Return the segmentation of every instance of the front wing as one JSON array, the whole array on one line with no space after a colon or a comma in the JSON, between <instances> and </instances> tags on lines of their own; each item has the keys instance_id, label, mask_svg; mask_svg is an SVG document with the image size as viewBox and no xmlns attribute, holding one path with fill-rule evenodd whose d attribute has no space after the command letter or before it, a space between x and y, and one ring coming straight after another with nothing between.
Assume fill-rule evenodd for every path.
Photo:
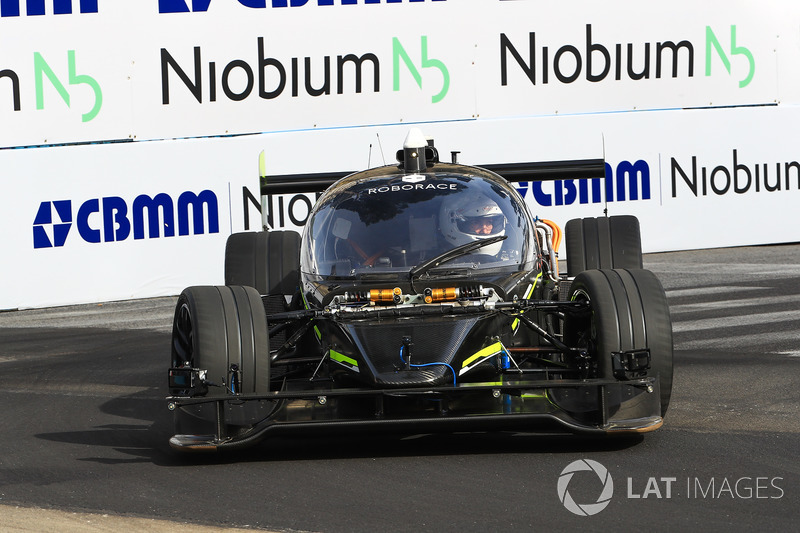
<instances>
[{"instance_id":1,"label":"front wing","mask_svg":"<svg viewBox=\"0 0 800 533\"><path fill-rule=\"evenodd\" d=\"M533 379L521 376L495 382L465 383L454 386L400 389L335 388L310 381L301 387L262 394L233 394L199 397L168 397L168 409L214 421L203 435L174 435L169 444L179 450L211 450L235 448L251 445L269 436L314 430L433 432L500 430L534 431L558 429L574 433L610 434L653 431L662 425L658 378L651 377L621 381L613 379L557 380ZM244 419L254 421L243 426L239 421Z\"/></svg>"}]
</instances>

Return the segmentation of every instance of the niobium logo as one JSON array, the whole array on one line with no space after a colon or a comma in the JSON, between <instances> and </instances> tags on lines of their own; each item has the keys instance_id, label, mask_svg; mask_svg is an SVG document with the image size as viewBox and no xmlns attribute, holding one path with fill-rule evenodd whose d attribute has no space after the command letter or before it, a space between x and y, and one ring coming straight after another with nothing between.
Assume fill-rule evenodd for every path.
<instances>
[{"instance_id":1,"label":"niobium logo","mask_svg":"<svg viewBox=\"0 0 800 533\"><path fill-rule=\"evenodd\" d=\"M613 495L613 481L607 469L601 463L588 459L581 459L570 463L561 473L557 485L558 497L567 510L579 516L591 516L597 514L606 508ZM577 503L570 494L568 487L573 480L574 475L580 472L593 472L599 479L602 485L600 493L595 502L585 503ZM579 476L578 480L586 476Z\"/></svg>"},{"instance_id":2,"label":"niobium logo","mask_svg":"<svg viewBox=\"0 0 800 533\"><path fill-rule=\"evenodd\" d=\"M94 102L91 108L80 114L82 122L88 122L96 118L102 108L103 100L103 92L97 80L88 74L78 74L76 63L76 50L67 50L67 66L68 72L67 85L57 76L55 71L41 53L34 51L33 58L36 110L45 110L45 79L49 81L52 86L67 106L71 108L71 96L76 86L85 85L93 92ZM0 74L0 79L7 78L11 83L11 98L14 111L21 111L21 87L20 76L13 69L1 69Z\"/></svg>"},{"instance_id":3,"label":"niobium logo","mask_svg":"<svg viewBox=\"0 0 800 533\"><path fill-rule=\"evenodd\" d=\"M500 82L503 87L509 85L509 73L514 61L532 85L557 83L570 84L582 78L591 83L597 83L606 80L626 80L636 81L663 78L693 77L695 61L697 54L695 43L688 39L680 39L628 44L600 42L590 23L585 25L585 42L578 45L569 43L557 48L552 44L537 44L535 31L529 32L527 43L519 39L515 44L507 34L500 33ZM705 77L711 76L716 53L729 76L733 76L732 63L735 58L737 64L737 75L744 75L737 82L739 88L747 87L754 78L756 63L754 55L748 48L737 43L737 25L732 25L728 28L715 30L706 25L703 45L705 50ZM725 38L718 38L717 33L726 36L729 29L730 35L730 46Z\"/></svg>"},{"instance_id":4,"label":"niobium logo","mask_svg":"<svg viewBox=\"0 0 800 533\"><path fill-rule=\"evenodd\" d=\"M180 81L198 103L214 102L223 96L229 100L237 102L252 98L271 100L282 96L301 97L307 95L314 98L349 93L361 94L362 90L380 93L382 77L381 61L376 53L349 52L334 56L277 58L270 53L264 36L256 39L258 62L249 62L242 58L230 60L218 76L219 69L216 61L210 61L204 69L203 51L200 46L193 47L193 61L181 64L167 48L161 48L162 105L171 105L178 91L170 80ZM450 89L450 73L444 61L430 56L428 35L421 35L418 48L415 42L402 43L397 37L392 37L392 91L401 92L401 80L406 79L406 70L419 89L432 92L431 101L434 105L444 100ZM236 75L243 76L245 83L238 86L231 81Z\"/></svg>"},{"instance_id":5,"label":"niobium logo","mask_svg":"<svg viewBox=\"0 0 800 533\"><path fill-rule=\"evenodd\" d=\"M393 77L394 81L393 88L395 92L400 91L400 61L402 60L413 77L418 87L422 90L422 75L416 67L408 54L396 36L393 40ZM421 36L421 67L424 69L433 68L439 71L442 76L442 85L438 93L432 96L432 103L440 102L448 93L450 82L450 74L445 64L440 60L430 58L428 54L428 43L427 36Z\"/></svg>"}]
</instances>

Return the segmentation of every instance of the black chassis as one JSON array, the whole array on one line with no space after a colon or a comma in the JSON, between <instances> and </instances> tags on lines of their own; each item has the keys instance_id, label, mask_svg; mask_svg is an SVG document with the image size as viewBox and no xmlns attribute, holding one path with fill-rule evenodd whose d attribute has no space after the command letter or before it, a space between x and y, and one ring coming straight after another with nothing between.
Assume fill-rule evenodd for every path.
<instances>
[{"instance_id":1,"label":"black chassis","mask_svg":"<svg viewBox=\"0 0 800 533\"><path fill-rule=\"evenodd\" d=\"M542 241L536 268L461 291L458 299L422 304L423 291L448 286L454 282L405 283L340 286L317 297L328 304L316 307L288 301L288 294L270 295L268 287L259 288L268 327L267 353L266 386L244 387L245 356L233 363L225 359L226 374L216 382L196 359L174 355L181 338L202 335L200 318L189 317L191 332L181 331L181 300L176 310L168 407L176 414L176 432L169 444L177 450L214 450L249 446L269 436L320 430L421 432L479 430L566 431L575 433L608 434L652 431L662 425L671 386L671 329L668 311L646 319L664 322L669 334L661 333L661 345L668 341L668 355L653 354L645 334L633 343L598 337L594 330L624 329L625 316L597 319L616 305L600 302L608 296L597 288L597 280L608 279L611 295L651 281L636 271L641 265L641 250L633 265L603 257L605 247L618 256L629 254L611 243L601 219L578 230L580 240L594 242L580 251L567 248L593 270L582 278L557 274L555 252ZM508 181L602 176L604 169L602 160L484 166L471 172L499 174ZM348 173L262 177L262 194L320 190L330 186ZM468 332L451 337L448 362L430 364L430 355L415 360L418 345L439 339L438 330L468 321ZM394 290L394 301L367 306L346 305L345 296L377 286ZM399 168L417 172L461 169L461 165L440 163L434 147L419 150L426 155L423 167L409 170L408 153L398 152ZM228 276L229 258L226 251L226 284L233 299L245 300L242 286L257 286L259 281ZM368 352L356 361L351 353L385 349L386 344L399 348L396 361L376 363ZM633 321L651 312L645 295ZM256 342L267 333L248 330ZM651 358L656 356L670 361L654 365Z\"/></svg>"}]
</instances>

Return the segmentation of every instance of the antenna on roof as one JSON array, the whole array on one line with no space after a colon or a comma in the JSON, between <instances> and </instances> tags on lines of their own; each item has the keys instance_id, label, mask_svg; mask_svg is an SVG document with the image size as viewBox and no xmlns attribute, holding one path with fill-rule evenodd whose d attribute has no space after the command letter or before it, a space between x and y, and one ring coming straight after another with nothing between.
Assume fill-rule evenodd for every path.
<instances>
[{"instance_id":1,"label":"antenna on roof","mask_svg":"<svg viewBox=\"0 0 800 533\"><path fill-rule=\"evenodd\" d=\"M605 144L604 133L601 133L602 151L602 159L605 166L606 155L605 150ZM608 206L607 187L604 196L604 216L608 217Z\"/></svg>"},{"instance_id":2,"label":"antenna on roof","mask_svg":"<svg viewBox=\"0 0 800 533\"><path fill-rule=\"evenodd\" d=\"M376 135L381 153L383 164L385 167L386 163L385 157L384 155L379 133L376 133Z\"/></svg>"}]
</instances>

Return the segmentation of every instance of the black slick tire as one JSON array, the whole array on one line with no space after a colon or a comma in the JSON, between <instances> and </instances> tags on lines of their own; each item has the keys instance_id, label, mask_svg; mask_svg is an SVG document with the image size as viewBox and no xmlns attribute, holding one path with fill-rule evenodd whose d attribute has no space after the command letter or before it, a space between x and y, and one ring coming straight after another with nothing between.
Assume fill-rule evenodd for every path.
<instances>
[{"instance_id":1,"label":"black slick tire","mask_svg":"<svg viewBox=\"0 0 800 533\"><path fill-rule=\"evenodd\" d=\"M565 242L567 257L567 271L571 277L585 270L622 268L629 269L643 269L641 239L639 222L636 217L627 215L609 217L574 219L568 221L565 227Z\"/></svg>"},{"instance_id":2,"label":"black slick tire","mask_svg":"<svg viewBox=\"0 0 800 533\"><path fill-rule=\"evenodd\" d=\"M300 234L294 231L235 232L227 240L225 254L225 284L231 286L240 285L254 287L261 295L291 295L295 293L299 284Z\"/></svg>"},{"instance_id":3,"label":"black slick tire","mask_svg":"<svg viewBox=\"0 0 800 533\"><path fill-rule=\"evenodd\" d=\"M232 394L232 382L235 376L230 370L235 364L238 372L238 386L233 389L239 393L265 393L269 391L270 371L269 342L266 315L260 296L255 288L240 286L196 286L185 289L179 297L174 315L171 354L171 366L205 370L208 389L204 394L224 397ZM184 406L174 411L175 434L205 435L215 433L215 421L214 403ZM231 433L256 422L262 415L256 411L238 409L228 412L227 432ZM171 389L170 395L185 396L189 391Z\"/></svg>"},{"instance_id":4,"label":"black slick tire","mask_svg":"<svg viewBox=\"0 0 800 533\"><path fill-rule=\"evenodd\" d=\"M241 393L265 393L269 387L269 346L266 315L260 296L254 288L239 286L197 286L186 288L178 299L173 324L172 347L172 367L184 366L188 362L191 367L206 370L208 380L218 385L230 386L230 365L237 365L241 376Z\"/></svg>"},{"instance_id":5,"label":"black slick tire","mask_svg":"<svg viewBox=\"0 0 800 533\"><path fill-rule=\"evenodd\" d=\"M663 287L651 271L638 269L583 270L574 280L570 289L570 300L589 300L591 313L583 318L572 318L565 321L564 339L567 344L586 347L595 359L597 377L611 379L613 374L611 353L649 348L652 363L646 373L646 377L657 377L660 391L661 415L665 415L670 401L673 375L673 346L671 321Z\"/></svg>"}]
</instances>

